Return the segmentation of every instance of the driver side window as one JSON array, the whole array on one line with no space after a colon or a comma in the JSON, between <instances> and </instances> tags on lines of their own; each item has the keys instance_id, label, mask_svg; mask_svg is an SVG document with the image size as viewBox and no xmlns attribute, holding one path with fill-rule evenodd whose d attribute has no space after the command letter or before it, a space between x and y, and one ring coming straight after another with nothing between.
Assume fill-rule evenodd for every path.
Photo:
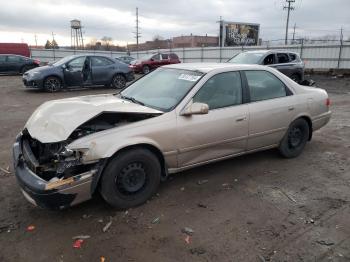
<instances>
[{"instance_id":1,"label":"driver side window","mask_svg":"<svg viewBox=\"0 0 350 262\"><path fill-rule=\"evenodd\" d=\"M214 76L207 81L201 88L193 98L193 102L198 102L208 104L210 110L214 109L227 107L240 104L242 103L242 90L240 72L226 72L224 73L220 73Z\"/></svg>"},{"instance_id":2,"label":"driver side window","mask_svg":"<svg viewBox=\"0 0 350 262\"><path fill-rule=\"evenodd\" d=\"M82 69L85 61L86 57L79 57L74 59L69 62L68 62L67 66L71 69L76 70Z\"/></svg>"}]
</instances>

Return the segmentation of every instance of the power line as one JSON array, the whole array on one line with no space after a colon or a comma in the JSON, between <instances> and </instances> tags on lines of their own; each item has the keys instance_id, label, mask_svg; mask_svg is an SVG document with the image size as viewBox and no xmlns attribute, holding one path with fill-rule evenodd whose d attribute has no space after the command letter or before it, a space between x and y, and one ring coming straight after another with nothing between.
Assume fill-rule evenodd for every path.
<instances>
[{"instance_id":1,"label":"power line","mask_svg":"<svg viewBox=\"0 0 350 262\"><path fill-rule=\"evenodd\" d=\"M287 9L287 20L286 25L285 40L285 44L287 44L288 38L288 31L289 23L290 11L296 9L291 5L296 2L294 1L296 0L287 0L285 1L289 4L288 5L283 7L283 10Z\"/></svg>"}]
</instances>

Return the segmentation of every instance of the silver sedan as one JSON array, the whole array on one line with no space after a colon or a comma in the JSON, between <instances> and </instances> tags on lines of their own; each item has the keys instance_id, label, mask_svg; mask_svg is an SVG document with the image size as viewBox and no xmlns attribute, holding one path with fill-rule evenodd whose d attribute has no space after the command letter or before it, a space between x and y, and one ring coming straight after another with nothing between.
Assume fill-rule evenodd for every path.
<instances>
[{"instance_id":1,"label":"silver sedan","mask_svg":"<svg viewBox=\"0 0 350 262\"><path fill-rule=\"evenodd\" d=\"M167 174L252 152L273 148L277 148L283 157L289 158L299 156L315 131L327 124L331 117L330 102L326 91L318 88L302 86L276 70L266 66L194 63L170 65L162 67L133 83L119 94L87 96L46 102L34 112L17 138L13 148L16 175L25 196L29 201L37 205L50 208L62 208L74 205L89 199L97 189L106 201L117 208L127 208L142 204L156 192L161 180L166 178Z\"/></svg>"}]
</instances>

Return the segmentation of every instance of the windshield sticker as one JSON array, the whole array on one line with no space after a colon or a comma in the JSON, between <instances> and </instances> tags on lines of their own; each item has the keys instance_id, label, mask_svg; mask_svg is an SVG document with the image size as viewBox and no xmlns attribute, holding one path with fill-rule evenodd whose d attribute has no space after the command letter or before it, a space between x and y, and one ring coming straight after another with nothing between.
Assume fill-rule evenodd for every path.
<instances>
[{"instance_id":1,"label":"windshield sticker","mask_svg":"<svg viewBox=\"0 0 350 262\"><path fill-rule=\"evenodd\" d=\"M178 79L183 80L190 81L194 82L198 80L201 76L195 75L185 74L181 74L178 78Z\"/></svg>"}]
</instances>

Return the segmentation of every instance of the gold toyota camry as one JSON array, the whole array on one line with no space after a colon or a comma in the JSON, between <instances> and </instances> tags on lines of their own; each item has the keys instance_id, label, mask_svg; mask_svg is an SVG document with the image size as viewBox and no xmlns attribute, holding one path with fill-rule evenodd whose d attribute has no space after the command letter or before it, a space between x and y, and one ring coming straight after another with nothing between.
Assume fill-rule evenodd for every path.
<instances>
[{"instance_id":1,"label":"gold toyota camry","mask_svg":"<svg viewBox=\"0 0 350 262\"><path fill-rule=\"evenodd\" d=\"M16 139L13 148L14 163L17 179L25 197L33 204L43 207L60 209L74 205L90 198L94 192L99 191L105 200L114 207L124 209L142 204L156 192L160 182L166 178L168 174L244 154L276 147L283 157L290 158L300 155L313 133L327 123L331 118L330 102L326 91L318 88L302 86L276 70L268 67L253 65L241 65L206 63L190 63L164 66L143 77L129 86L118 94L96 95L49 101L43 104L33 113Z\"/></svg>"}]
</instances>

